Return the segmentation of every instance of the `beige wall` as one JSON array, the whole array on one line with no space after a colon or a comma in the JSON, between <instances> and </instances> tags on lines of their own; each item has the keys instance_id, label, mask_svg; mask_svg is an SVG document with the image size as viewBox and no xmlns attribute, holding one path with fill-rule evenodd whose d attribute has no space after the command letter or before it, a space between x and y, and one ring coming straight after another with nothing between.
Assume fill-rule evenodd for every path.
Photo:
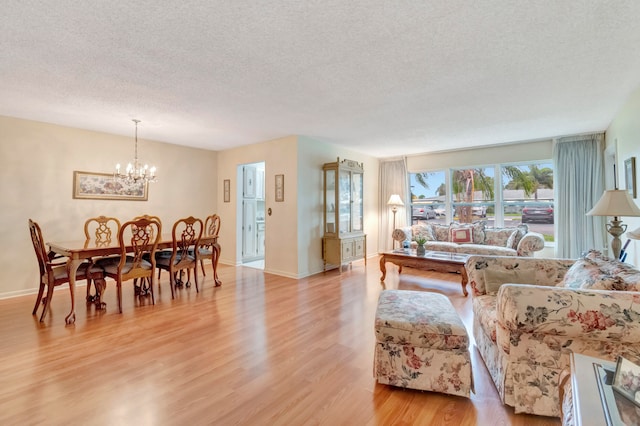
<instances>
[{"instance_id":1,"label":"beige wall","mask_svg":"<svg viewBox=\"0 0 640 426\"><path fill-rule=\"evenodd\" d=\"M545 140L541 141L524 142L518 143L464 150L449 151L420 155L411 156L407 158L407 167L408 171L413 173L446 168L464 167L490 165L498 163L524 162L529 161L548 160L552 159L553 151L553 144L552 140Z\"/></svg>"},{"instance_id":2,"label":"beige wall","mask_svg":"<svg viewBox=\"0 0 640 426\"><path fill-rule=\"evenodd\" d=\"M305 137L289 136L279 139L222 151L218 155L219 212L225 218L221 229L230 229L219 239L223 248L220 262L227 264L236 265L241 263L241 230L238 225L241 221L240 187L241 177L237 167L247 163L265 162L265 209L272 208L272 216L266 215L265 228L265 272L296 278L300 278L323 271L321 247L322 211L322 163L336 161L337 156L365 163L365 230L368 234L368 253L374 253L377 245L377 187L378 161L374 158ZM285 174L285 202L275 202L274 197L275 174ZM231 179L231 203L222 202L222 183L223 179Z\"/></svg>"},{"instance_id":3,"label":"beige wall","mask_svg":"<svg viewBox=\"0 0 640 426\"><path fill-rule=\"evenodd\" d=\"M636 157L636 186L640 183L638 179L640 176L640 155L640 88L638 88L629 98L616 115L606 131L606 143L608 148L612 147L616 150L617 180L619 188L626 188L624 169L624 161L631 157ZM626 261L636 266L640 266L640 241L636 240L632 240L627 250L629 254ZM623 223L628 224L628 230L634 230L640 227L640 217L622 217ZM635 201L640 208L640 191L637 191L639 196ZM623 246L627 239L624 234L621 238Z\"/></svg>"},{"instance_id":4,"label":"beige wall","mask_svg":"<svg viewBox=\"0 0 640 426\"><path fill-rule=\"evenodd\" d=\"M367 236L367 256L377 256L378 238L378 223L380 215L378 209L379 159L329 144L319 142L310 138L300 136L299 141L298 158L299 170L298 181L300 196L298 207L298 222L302 225L299 227L298 242L300 255L299 264L301 273L309 275L323 270L322 251L321 239L323 234L323 184L322 164L330 162L334 162L339 158L352 160L363 164L364 171L363 182L363 191L364 195L363 204L364 215L363 219L364 231Z\"/></svg>"},{"instance_id":5,"label":"beige wall","mask_svg":"<svg viewBox=\"0 0 640 426\"><path fill-rule=\"evenodd\" d=\"M131 137L119 136L0 116L0 157L2 161L0 172L0 238L6 251L0 258L0 297L23 294L36 290L39 281L37 263L28 232L27 221L30 217L41 225L45 240L56 241L84 238L83 225L87 218L99 215L117 216L121 221L146 213L159 215L166 231L177 218L193 215L202 218L216 211L217 201L216 171L217 157L216 152L139 139L139 157L158 167L159 182L150 184L148 201L78 200L72 198L73 170L111 173L117 162L124 163L132 160L134 151L133 132ZM141 124L138 136L144 136L144 128Z\"/></svg>"},{"instance_id":6,"label":"beige wall","mask_svg":"<svg viewBox=\"0 0 640 426\"><path fill-rule=\"evenodd\" d=\"M296 183L297 167L296 163L297 153L297 139L294 135L270 141L221 151L218 154L218 209L222 219L220 242L222 247L220 262L233 265L242 264L242 233L240 226L242 217L241 192L242 177L238 167L248 163L265 162L265 210L272 209L272 215L265 215L265 271L292 277L297 276L297 243L296 239L297 219L297 190ZM276 203L274 199L275 174L284 174L285 201ZM229 203L223 203L222 185L225 179L231 180L231 198Z\"/></svg>"}]
</instances>

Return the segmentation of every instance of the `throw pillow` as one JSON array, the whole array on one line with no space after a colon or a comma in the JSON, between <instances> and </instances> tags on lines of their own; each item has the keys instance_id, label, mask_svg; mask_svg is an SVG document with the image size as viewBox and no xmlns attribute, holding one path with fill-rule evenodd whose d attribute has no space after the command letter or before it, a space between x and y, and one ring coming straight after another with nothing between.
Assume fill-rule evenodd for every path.
<instances>
[{"instance_id":1,"label":"throw pillow","mask_svg":"<svg viewBox=\"0 0 640 426\"><path fill-rule=\"evenodd\" d=\"M522 239L529 231L528 225L524 224L521 224L516 226L516 230L518 231L514 238L512 242L512 248L517 250L518 246L519 243Z\"/></svg>"},{"instance_id":2,"label":"throw pillow","mask_svg":"<svg viewBox=\"0 0 640 426\"><path fill-rule=\"evenodd\" d=\"M512 234L519 232L513 228L485 228L485 245L491 245L503 247L507 247L507 242Z\"/></svg>"},{"instance_id":3,"label":"throw pillow","mask_svg":"<svg viewBox=\"0 0 640 426\"><path fill-rule=\"evenodd\" d=\"M602 273L609 276L618 278L620 280L615 280L612 285L614 290L635 291L640 291L640 271L627 263L621 262L608 257L597 251L592 250L583 258L597 265Z\"/></svg>"},{"instance_id":4,"label":"throw pillow","mask_svg":"<svg viewBox=\"0 0 640 426\"><path fill-rule=\"evenodd\" d=\"M625 290L625 285L624 280L618 276L612 275L602 270L598 264L591 260L586 258L577 260L570 268L565 275L562 282L557 285L563 287L577 289L619 290Z\"/></svg>"},{"instance_id":5,"label":"throw pillow","mask_svg":"<svg viewBox=\"0 0 640 426\"><path fill-rule=\"evenodd\" d=\"M519 236L519 232L516 228L516 231L511 234L507 240L506 245L506 247L510 248L517 249L517 244L516 242Z\"/></svg>"},{"instance_id":6,"label":"throw pillow","mask_svg":"<svg viewBox=\"0 0 640 426\"><path fill-rule=\"evenodd\" d=\"M412 227L413 239L416 240L419 238L423 238L427 241L434 241L435 237L433 234L433 230L431 225L424 225L413 225Z\"/></svg>"},{"instance_id":7,"label":"throw pillow","mask_svg":"<svg viewBox=\"0 0 640 426\"><path fill-rule=\"evenodd\" d=\"M497 294L499 287L503 284L509 283L518 284L536 284L535 273L535 269L526 269L500 270L484 269L484 276L486 294L491 295Z\"/></svg>"},{"instance_id":8,"label":"throw pillow","mask_svg":"<svg viewBox=\"0 0 640 426\"><path fill-rule=\"evenodd\" d=\"M402 229L398 228L394 230L392 234L392 238L396 241L402 242L408 239L406 234Z\"/></svg>"},{"instance_id":9,"label":"throw pillow","mask_svg":"<svg viewBox=\"0 0 640 426\"><path fill-rule=\"evenodd\" d=\"M486 221L476 221L471 223L465 223L451 222L450 227L451 229L458 228L471 228L473 237L472 242L475 244L483 244L485 239L485 231L484 233Z\"/></svg>"},{"instance_id":10,"label":"throw pillow","mask_svg":"<svg viewBox=\"0 0 640 426\"><path fill-rule=\"evenodd\" d=\"M442 225L434 224L433 227L435 237L436 241L449 241L449 225Z\"/></svg>"},{"instance_id":11,"label":"throw pillow","mask_svg":"<svg viewBox=\"0 0 640 426\"><path fill-rule=\"evenodd\" d=\"M458 227L460 228L451 227L450 232L450 241L456 243L473 243L473 228L469 227Z\"/></svg>"}]
</instances>

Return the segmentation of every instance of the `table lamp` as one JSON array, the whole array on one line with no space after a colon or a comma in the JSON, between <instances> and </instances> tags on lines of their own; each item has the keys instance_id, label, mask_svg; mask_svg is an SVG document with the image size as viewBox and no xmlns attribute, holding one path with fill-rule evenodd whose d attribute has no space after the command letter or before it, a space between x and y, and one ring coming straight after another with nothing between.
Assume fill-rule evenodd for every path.
<instances>
[{"instance_id":1,"label":"table lamp","mask_svg":"<svg viewBox=\"0 0 640 426\"><path fill-rule=\"evenodd\" d=\"M606 190L600 199L592 209L586 214L589 216L613 216L611 223L607 224L607 230L613 238L611 245L614 259L619 259L622 246L620 236L626 231L627 225L621 223L620 216L640 216L640 208L637 207L627 190L617 190Z\"/></svg>"}]
</instances>

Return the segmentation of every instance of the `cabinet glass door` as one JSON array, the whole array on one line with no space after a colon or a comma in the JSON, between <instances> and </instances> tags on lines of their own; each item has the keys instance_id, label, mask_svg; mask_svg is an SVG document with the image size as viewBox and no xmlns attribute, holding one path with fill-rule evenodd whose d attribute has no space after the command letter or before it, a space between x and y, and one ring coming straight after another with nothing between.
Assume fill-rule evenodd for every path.
<instances>
[{"instance_id":1,"label":"cabinet glass door","mask_svg":"<svg viewBox=\"0 0 640 426\"><path fill-rule=\"evenodd\" d=\"M363 175L360 173L353 173L352 176L352 231L363 231Z\"/></svg>"},{"instance_id":2,"label":"cabinet glass door","mask_svg":"<svg viewBox=\"0 0 640 426\"><path fill-rule=\"evenodd\" d=\"M325 170L325 233L336 233L336 183L336 169L332 170Z\"/></svg>"},{"instance_id":3,"label":"cabinet glass door","mask_svg":"<svg viewBox=\"0 0 640 426\"><path fill-rule=\"evenodd\" d=\"M339 224L340 222L339 230L341 234L351 232L351 206L352 202L351 181L351 173L348 171L341 171L339 173L339 181L340 189L339 193L340 197L339 204Z\"/></svg>"}]
</instances>

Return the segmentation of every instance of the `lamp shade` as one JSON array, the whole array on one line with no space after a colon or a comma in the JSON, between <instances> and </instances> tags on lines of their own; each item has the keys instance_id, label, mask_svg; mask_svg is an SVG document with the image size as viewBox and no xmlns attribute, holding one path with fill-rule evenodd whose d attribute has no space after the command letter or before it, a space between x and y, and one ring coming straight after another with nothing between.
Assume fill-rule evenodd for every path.
<instances>
[{"instance_id":1,"label":"lamp shade","mask_svg":"<svg viewBox=\"0 0 640 426\"><path fill-rule=\"evenodd\" d=\"M634 230L626 233L627 238L636 240L640 240L640 228L638 228Z\"/></svg>"},{"instance_id":2,"label":"lamp shade","mask_svg":"<svg viewBox=\"0 0 640 426\"><path fill-rule=\"evenodd\" d=\"M392 194L389 199L387 204L390 206L404 206L404 204L399 195L397 194Z\"/></svg>"},{"instance_id":3,"label":"lamp shade","mask_svg":"<svg viewBox=\"0 0 640 426\"><path fill-rule=\"evenodd\" d=\"M611 216L615 217L626 216L640 216L640 210L626 190L606 190L600 199L592 209L586 214L589 216Z\"/></svg>"}]
</instances>

